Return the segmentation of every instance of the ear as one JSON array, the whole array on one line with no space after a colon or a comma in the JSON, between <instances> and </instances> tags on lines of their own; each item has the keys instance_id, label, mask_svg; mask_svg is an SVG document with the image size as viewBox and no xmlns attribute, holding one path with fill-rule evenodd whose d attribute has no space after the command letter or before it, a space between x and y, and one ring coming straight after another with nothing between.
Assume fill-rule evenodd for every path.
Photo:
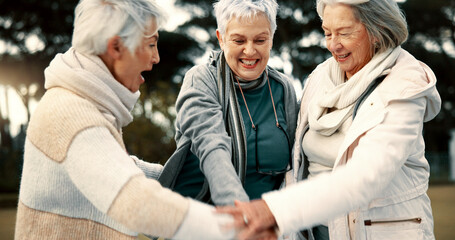
<instances>
[{"instance_id":1,"label":"ear","mask_svg":"<svg viewBox=\"0 0 455 240\"><path fill-rule=\"evenodd\" d=\"M125 47L124 47L122 39L118 36L113 36L115 37L112 37L108 40L106 53L111 57L114 59L118 59L121 58L122 55Z\"/></svg>"},{"instance_id":2,"label":"ear","mask_svg":"<svg viewBox=\"0 0 455 240\"><path fill-rule=\"evenodd\" d=\"M216 35L219 42L220 47L223 51L224 49L224 42L222 38L222 36L219 30L217 28L216 33Z\"/></svg>"}]
</instances>

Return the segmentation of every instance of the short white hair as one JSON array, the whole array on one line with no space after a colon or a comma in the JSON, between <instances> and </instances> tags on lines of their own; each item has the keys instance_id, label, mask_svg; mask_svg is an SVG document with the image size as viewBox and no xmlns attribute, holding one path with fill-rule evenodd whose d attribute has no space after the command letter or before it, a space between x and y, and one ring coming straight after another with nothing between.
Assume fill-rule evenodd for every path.
<instances>
[{"instance_id":1,"label":"short white hair","mask_svg":"<svg viewBox=\"0 0 455 240\"><path fill-rule=\"evenodd\" d=\"M81 0L78 4L75 10L74 30L72 40L72 45L78 52L97 55L104 53L107 48L107 43L109 39L115 36L121 37L123 43L132 54L135 50L139 45L152 20L157 22L157 30L162 27L166 20L166 16L163 10L158 6L154 0Z\"/></svg>"},{"instance_id":2,"label":"short white hair","mask_svg":"<svg viewBox=\"0 0 455 240\"><path fill-rule=\"evenodd\" d=\"M261 13L265 15L268 19L270 24L270 30L273 37L277 27L276 20L278 5L275 0L220 0L214 4L215 15L217 23L217 27L222 36L226 31L226 26L229 21L234 17L250 20L254 17Z\"/></svg>"},{"instance_id":3,"label":"short white hair","mask_svg":"<svg viewBox=\"0 0 455 240\"><path fill-rule=\"evenodd\" d=\"M371 40L375 38L377 42L371 46L373 53L380 53L390 48L394 48L400 45L406 41L408 36L408 30L406 20L404 14L400 9L396 1L394 0L317 0L317 11L322 20L322 18L324 9L327 5L339 3L348 5L352 7L355 18L361 22L365 27Z\"/></svg>"}]
</instances>

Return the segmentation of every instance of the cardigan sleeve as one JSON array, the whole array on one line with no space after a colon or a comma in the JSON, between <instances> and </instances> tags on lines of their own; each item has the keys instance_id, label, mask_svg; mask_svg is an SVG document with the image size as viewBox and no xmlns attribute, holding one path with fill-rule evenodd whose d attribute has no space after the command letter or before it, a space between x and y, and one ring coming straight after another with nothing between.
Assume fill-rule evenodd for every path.
<instances>
[{"instance_id":1,"label":"cardigan sleeve","mask_svg":"<svg viewBox=\"0 0 455 240\"><path fill-rule=\"evenodd\" d=\"M221 226L232 223L232 217L216 214L213 207L193 201L162 187L156 180L147 178L127 153L123 150L107 128L101 127L92 127L81 132L74 139L69 149L67 158L62 164L75 185L94 206L131 230L155 236L159 236L168 238L185 235L195 237L194 239L225 239L232 238L234 233L230 231L221 231ZM204 220L199 219L201 213L204 217ZM210 230L205 229L210 225Z\"/></svg>"},{"instance_id":2,"label":"cardigan sleeve","mask_svg":"<svg viewBox=\"0 0 455 240\"><path fill-rule=\"evenodd\" d=\"M208 181L212 199L216 205L233 205L235 200L248 201L249 199L239 179L231 162L231 140L227 133L223 116L222 107L217 98L217 87L213 76L207 67L201 65L193 68L186 74L183 85L178 97L176 104L177 115L176 122L177 131L191 140L191 152L199 158L201 169Z\"/></svg>"},{"instance_id":3,"label":"cardigan sleeve","mask_svg":"<svg viewBox=\"0 0 455 240\"><path fill-rule=\"evenodd\" d=\"M157 181L146 178L141 170L119 144L106 127L93 127L85 130L76 135L69 148L67 157L62 164L76 188L98 209L133 231L171 237L181 223L188 209L188 200L177 194L162 187Z\"/></svg>"}]
</instances>

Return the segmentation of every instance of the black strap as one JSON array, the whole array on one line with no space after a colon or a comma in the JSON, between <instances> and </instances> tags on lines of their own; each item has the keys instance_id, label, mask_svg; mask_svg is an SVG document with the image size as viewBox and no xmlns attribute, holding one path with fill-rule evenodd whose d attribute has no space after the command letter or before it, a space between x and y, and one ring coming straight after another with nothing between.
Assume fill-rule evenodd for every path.
<instances>
[{"instance_id":1,"label":"black strap","mask_svg":"<svg viewBox=\"0 0 455 240\"><path fill-rule=\"evenodd\" d=\"M356 102L353 112L352 119L354 119L356 115L358 110L367 97L371 94L376 87L384 80L387 75L383 75L378 77L367 87L367 88L360 96ZM309 174L309 170L308 167L305 168L300 170L299 172L302 171L302 179L300 180L307 178ZM303 161L306 161L300 167L309 166L309 162L307 157L305 153L303 151ZM309 129L308 125L304 131L303 135L307 134L306 133Z\"/></svg>"},{"instance_id":2,"label":"black strap","mask_svg":"<svg viewBox=\"0 0 455 240\"><path fill-rule=\"evenodd\" d=\"M357 101L354 107L353 113L352 115L352 119L354 119L356 115L358 110L365 100L373 91L384 79L387 75L384 75L377 77L367 88L360 96Z\"/></svg>"}]
</instances>

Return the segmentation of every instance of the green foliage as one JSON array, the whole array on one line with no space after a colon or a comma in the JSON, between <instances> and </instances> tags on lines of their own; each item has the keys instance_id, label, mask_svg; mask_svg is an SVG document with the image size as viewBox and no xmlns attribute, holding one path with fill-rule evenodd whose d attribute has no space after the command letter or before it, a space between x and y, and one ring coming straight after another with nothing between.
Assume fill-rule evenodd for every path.
<instances>
[{"instance_id":1,"label":"green foliage","mask_svg":"<svg viewBox=\"0 0 455 240\"><path fill-rule=\"evenodd\" d=\"M175 149L175 141L167 135L167 133L160 126L155 124L145 117L142 116L135 118L134 122L123 129L123 137L126 144L128 152L135 155L139 158L149 162L164 164Z\"/></svg>"}]
</instances>

